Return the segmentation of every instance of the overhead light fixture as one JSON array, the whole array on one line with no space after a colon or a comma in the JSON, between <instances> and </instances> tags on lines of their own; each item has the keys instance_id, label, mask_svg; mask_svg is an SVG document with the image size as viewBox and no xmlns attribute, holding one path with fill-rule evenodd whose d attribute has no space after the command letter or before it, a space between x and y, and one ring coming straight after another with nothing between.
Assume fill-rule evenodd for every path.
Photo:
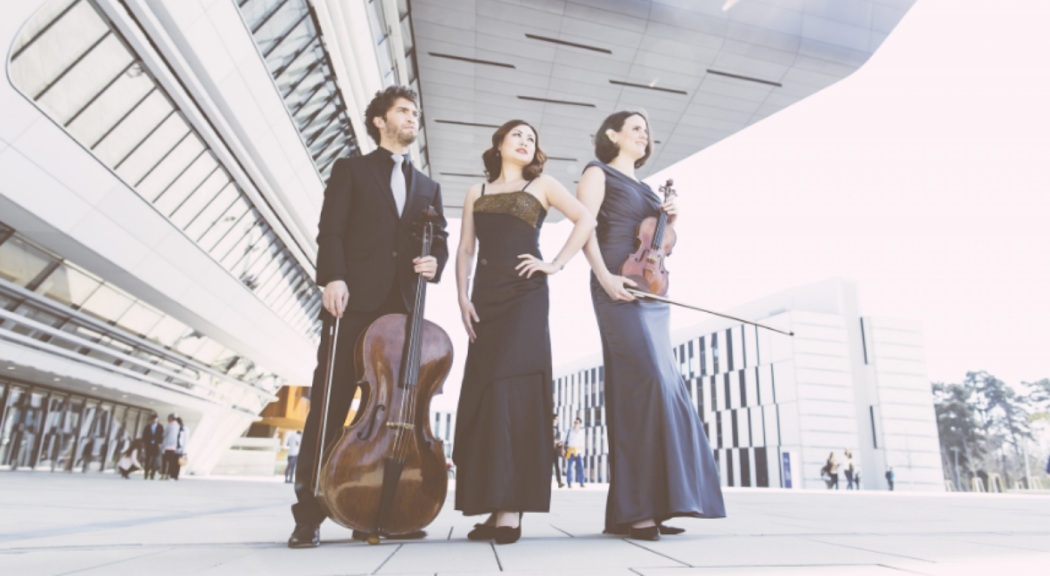
<instances>
[{"instance_id":1,"label":"overhead light fixture","mask_svg":"<svg viewBox=\"0 0 1050 576\"><path fill-rule=\"evenodd\" d=\"M782 87L781 83L756 78L735 74L709 69L705 70L711 74L737 79L774 86L775 87Z\"/></svg>"},{"instance_id":2,"label":"overhead light fixture","mask_svg":"<svg viewBox=\"0 0 1050 576\"><path fill-rule=\"evenodd\" d=\"M490 124L459 121L449 120L437 119L433 121L438 123L467 126L474 127L499 128L499 125Z\"/></svg>"},{"instance_id":3,"label":"overhead light fixture","mask_svg":"<svg viewBox=\"0 0 1050 576\"><path fill-rule=\"evenodd\" d=\"M441 175L446 176L462 177L477 178L483 178L487 177L483 174L456 173L440 172Z\"/></svg>"},{"instance_id":4,"label":"overhead light fixture","mask_svg":"<svg viewBox=\"0 0 1050 576\"><path fill-rule=\"evenodd\" d=\"M122 394L122 398L126 398L129 396L126 394Z\"/></svg>"},{"instance_id":5,"label":"overhead light fixture","mask_svg":"<svg viewBox=\"0 0 1050 576\"><path fill-rule=\"evenodd\" d=\"M525 96L520 96L516 97L521 100L532 101L556 104L569 105L575 106L596 108L595 104L580 102L558 100Z\"/></svg>"},{"instance_id":6,"label":"overhead light fixture","mask_svg":"<svg viewBox=\"0 0 1050 576\"><path fill-rule=\"evenodd\" d=\"M526 33L525 36L530 39L552 43L560 45L573 47L612 55L611 50L593 46L560 40L552 38Z\"/></svg>"},{"instance_id":7,"label":"overhead light fixture","mask_svg":"<svg viewBox=\"0 0 1050 576\"><path fill-rule=\"evenodd\" d=\"M630 87L659 91L684 95L689 95L686 91L668 88L656 87L656 80L649 84L642 84L612 80L608 80L611 84Z\"/></svg>"},{"instance_id":8,"label":"overhead light fixture","mask_svg":"<svg viewBox=\"0 0 1050 576\"><path fill-rule=\"evenodd\" d=\"M477 64L515 69L517 69L515 65L506 63L491 61L477 59L446 54L431 52L427 52L430 56L460 61Z\"/></svg>"},{"instance_id":9,"label":"overhead light fixture","mask_svg":"<svg viewBox=\"0 0 1050 576\"><path fill-rule=\"evenodd\" d=\"M99 388L97 387L91 387L92 392L93 391L95 391Z\"/></svg>"},{"instance_id":10,"label":"overhead light fixture","mask_svg":"<svg viewBox=\"0 0 1050 576\"><path fill-rule=\"evenodd\" d=\"M730 9L740 1L738 0L726 0L722 8L722 12L728 11Z\"/></svg>"},{"instance_id":11,"label":"overhead light fixture","mask_svg":"<svg viewBox=\"0 0 1050 576\"><path fill-rule=\"evenodd\" d=\"M54 377L53 380L54 382L58 382L62 379L58 377Z\"/></svg>"},{"instance_id":12,"label":"overhead light fixture","mask_svg":"<svg viewBox=\"0 0 1050 576\"><path fill-rule=\"evenodd\" d=\"M7 369L10 370L15 370L15 367L13 366L8 366Z\"/></svg>"}]
</instances>

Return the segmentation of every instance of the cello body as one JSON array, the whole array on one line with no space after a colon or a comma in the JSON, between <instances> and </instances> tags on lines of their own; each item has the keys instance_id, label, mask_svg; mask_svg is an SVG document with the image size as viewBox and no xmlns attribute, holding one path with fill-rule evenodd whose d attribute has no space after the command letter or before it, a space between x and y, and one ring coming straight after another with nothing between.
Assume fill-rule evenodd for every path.
<instances>
[{"instance_id":1,"label":"cello body","mask_svg":"<svg viewBox=\"0 0 1050 576\"><path fill-rule=\"evenodd\" d=\"M661 210L659 216L646 218L637 226L635 252L628 256L618 274L635 282L639 290L660 296L666 296L669 285L669 274L664 265L666 257L670 255L676 242L675 230L667 227L667 214ZM664 194L665 199L674 194L673 181L669 179L660 189Z\"/></svg>"},{"instance_id":2,"label":"cello body","mask_svg":"<svg viewBox=\"0 0 1050 576\"><path fill-rule=\"evenodd\" d=\"M447 495L448 477L443 442L433 435L429 419L431 397L440 392L452 365L452 344L446 332L434 324L424 320L418 388L413 390L400 386L398 380L406 331L406 315L392 314L379 318L360 336L355 349L355 362L361 369L358 376L362 392L361 403L354 420L343 431L342 436L326 453L320 480L321 502L329 517L342 526L371 534L375 532L384 483L387 456L396 450L399 432L404 452L404 464L396 491L393 508L382 530L383 535L405 534L419 530L431 523L441 509ZM416 407L411 430L400 426L397 420L398 408L416 401Z\"/></svg>"},{"instance_id":3,"label":"cello body","mask_svg":"<svg viewBox=\"0 0 1050 576\"><path fill-rule=\"evenodd\" d=\"M396 536L418 531L430 524L440 511L447 495L448 479L443 442L434 436L429 422L430 404L433 395L441 393L452 364L453 350L450 338L439 326L424 319L426 280L418 274L415 301L408 314L386 314L371 324L359 337L354 348L357 383L362 392L361 402L353 421L343 429L340 438L325 451L316 478L315 495L326 515L342 526L366 533L371 544L378 544L380 536ZM422 235L422 256L428 256L433 235L433 219L438 215L429 207ZM332 384L331 369L335 347L333 342L329 357L329 375L325 393L326 403Z\"/></svg>"}]
</instances>

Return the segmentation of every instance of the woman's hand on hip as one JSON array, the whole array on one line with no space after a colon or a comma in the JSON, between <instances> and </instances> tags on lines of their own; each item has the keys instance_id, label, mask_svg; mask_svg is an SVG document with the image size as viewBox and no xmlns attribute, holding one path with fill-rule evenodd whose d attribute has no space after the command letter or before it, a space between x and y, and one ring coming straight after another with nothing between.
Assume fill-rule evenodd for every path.
<instances>
[{"instance_id":1,"label":"woman's hand on hip","mask_svg":"<svg viewBox=\"0 0 1050 576\"><path fill-rule=\"evenodd\" d=\"M477 337L472 323L480 321L473 304L469 299L461 298L460 301L461 315L464 326L471 342L475 341Z\"/></svg>"}]
</instances>

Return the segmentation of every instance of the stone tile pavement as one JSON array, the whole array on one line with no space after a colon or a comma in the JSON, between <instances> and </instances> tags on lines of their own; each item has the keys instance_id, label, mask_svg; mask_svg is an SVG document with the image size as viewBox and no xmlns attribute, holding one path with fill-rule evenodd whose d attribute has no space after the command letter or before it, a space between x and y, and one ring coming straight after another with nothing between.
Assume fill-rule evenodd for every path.
<instances>
[{"instance_id":1,"label":"stone tile pavement","mask_svg":"<svg viewBox=\"0 0 1050 576\"><path fill-rule=\"evenodd\" d=\"M124 480L114 476L31 472L0 472L0 576L103 575L111 576L252 575L326 576L375 574L413 576L453 575L606 576L794 575L809 576L1046 574L1050 561L1050 495L998 495L818 492L753 489L727 489L728 518L719 520L680 519L672 523L689 529L685 535L644 543L600 534L606 493L601 486L555 491L550 515L525 515L523 540L508 546L471 542L464 538L477 518L464 518L452 509L453 494L423 541L372 546L350 540L350 532L329 522L322 529L323 544L319 549L291 550L284 546L292 527L289 506L293 499L290 487L276 479L185 479L179 482Z\"/></svg>"}]
</instances>

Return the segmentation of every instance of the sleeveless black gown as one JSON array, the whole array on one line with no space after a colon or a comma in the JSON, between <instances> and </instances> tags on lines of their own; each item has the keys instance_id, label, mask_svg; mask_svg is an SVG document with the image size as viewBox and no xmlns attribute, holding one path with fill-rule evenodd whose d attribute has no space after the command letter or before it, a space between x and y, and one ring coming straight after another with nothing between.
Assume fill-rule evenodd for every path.
<instances>
[{"instance_id":1,"label":"sleeveless black gown","mask_svg":"<svg viewBox=\"0 0 1050 576\"><path fill-rule=\"evenodd\" d=\"M553 407L551 352L548 324L549 300L546 274L534 273L531 278L519 277L515 268L521 261L517 256L528 253L542 259L537 242L546 212L540 201L526 191L485 195L483 186L481 197L474 204L474 223L479 246L472 300L480 320L475 323L476 340L469 347L458 409L453 454L456 470L455 507L466 515L486 514L499 510L548 513L550 506L550 464L553 458L553 433L550 423Z\"/></svg>"},{"instance_id":2,"label":"sleeveless black gown","mask_svg":"<svg viewBox=\"0 0 1050 576\"><path fill-rule=\"evenodd\" d=\"M609 440L610 483L606 514L606 531L623 532L630 523L653 518L659 521L678 516L716 518L726 516L717 466L699 417L673 355L669 325L670 305L653 301L613 302L592 273L591 293L602 341L605 376L606 411ZM635 248L637 226L645 218L659 215L661 201L646 184L634 180L604 163L591 161L585 169L598 165L606 174L605 197L598 214L596 234L606 267L615 274Z\"/></svg>"}]
</instances>

